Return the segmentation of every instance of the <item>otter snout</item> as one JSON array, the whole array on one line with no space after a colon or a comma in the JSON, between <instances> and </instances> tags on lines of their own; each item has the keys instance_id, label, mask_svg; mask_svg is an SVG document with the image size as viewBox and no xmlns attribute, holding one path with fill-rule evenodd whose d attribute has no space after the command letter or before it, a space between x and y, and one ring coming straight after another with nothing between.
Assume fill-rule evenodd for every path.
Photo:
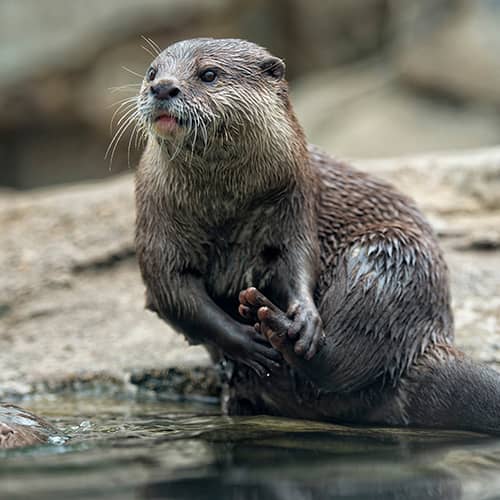
<instances>
[{"instance_id":1,"label":"otter snout","mask_svg":"<svg viewBox=\"0 0 500 500\"><path fill-rule=\"evenodd\" d=\"M168 100L174 98L181 92L176 82L172 80L165 80L151 86L150 91L151 95L157 99L162 100Z\"/></svg>"}]
</instances>

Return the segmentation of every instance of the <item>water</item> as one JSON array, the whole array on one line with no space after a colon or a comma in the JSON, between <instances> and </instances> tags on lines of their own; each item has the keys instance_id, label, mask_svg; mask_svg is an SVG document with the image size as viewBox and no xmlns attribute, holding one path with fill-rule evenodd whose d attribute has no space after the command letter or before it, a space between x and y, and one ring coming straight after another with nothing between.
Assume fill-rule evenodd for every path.
<instances>
[{"instance_id":1,"label":"water","mask_svg":"<svg viewBox=\"0 0 500 500\"><path fill-rule=\"evenodd\" d=\"M187 403L144 403L93 398L57 398L31 401L26 406L49 419L71 437L69 443L46 445L20 450L5 450L0 453L0 499L142 499L165 498L176 500L192 499L237 500L387 499L500 499L500 439L469 434L422 431L401 431L386 429L352 429L327 424L266 417L229 418L218 415L216 406Z\"/></svg>"}]
</instances>

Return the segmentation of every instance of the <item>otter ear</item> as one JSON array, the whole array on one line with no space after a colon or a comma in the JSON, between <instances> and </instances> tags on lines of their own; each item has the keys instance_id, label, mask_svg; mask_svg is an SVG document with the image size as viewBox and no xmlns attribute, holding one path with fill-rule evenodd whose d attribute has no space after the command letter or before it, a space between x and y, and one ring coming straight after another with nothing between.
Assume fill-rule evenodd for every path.
<instances>
[{"instance_id":1,"label":"otter ear","mask_svg":"<svg viewBox=\"0 0 500 500\"><path fill-rule=\"evenodd\" d=\"M272 56L265 59L260 63L260 67L264 74L268 75L277 80L283 79L285 75L285 63L280 59Z\"/></svg>"}]
</instances>

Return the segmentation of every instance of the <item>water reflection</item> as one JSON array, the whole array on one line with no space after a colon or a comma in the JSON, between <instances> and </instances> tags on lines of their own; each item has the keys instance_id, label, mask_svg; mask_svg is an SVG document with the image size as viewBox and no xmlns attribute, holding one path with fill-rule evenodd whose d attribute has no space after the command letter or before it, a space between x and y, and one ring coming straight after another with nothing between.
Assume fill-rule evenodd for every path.
<instances>
[{"instance_id":1,"label":"water reflection","mask_svg":"<svg viewBox=\"0 0 500 500\"><path fill-rule=\"evenodd\" d=\"M388 499L495 499L500 491L500 440L470 434L421 431L396 431L384 429L350 429L326 424L264 417L227 418L214 414L216 407L204 406L121 402L88 399L43 401L32 405L34 410L49 417L73 437L69 446L46 446L23 450L13 450L3 453L0 471L0 498L48 498L145 498L237 500Z\"/></svg>"},{"instance_id":2,"label":"water reflection","mask_svg":"<svg viewBox=\"0 0 500 500\"><path fill-rule=\"evenodd\" d=\"M147 487L143 494L143 498L168 498L174 500L200 498L226 500L255 500L260 499L277 500L348 499L372 500L407 499L462 499L462 494L459 480L455 478L436 478L419 481L409 481L405 484L374 484L369 488L360 488L357 483L352 484L346 483L342 480L335 482L322 482L318 484L307 485L278 480L273 484L254 484L250 481L232 484L217 478L208 479L170 482L158 482Z\"/></svg>"}]
</instances>

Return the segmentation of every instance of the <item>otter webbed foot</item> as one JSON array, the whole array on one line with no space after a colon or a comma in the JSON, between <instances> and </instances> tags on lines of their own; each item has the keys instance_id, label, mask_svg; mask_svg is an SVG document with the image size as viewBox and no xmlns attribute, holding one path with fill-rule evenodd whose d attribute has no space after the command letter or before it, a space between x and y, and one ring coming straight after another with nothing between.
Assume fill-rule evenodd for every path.
<instances>
[{"instance_id":1,"label":"otter webbed foot","mask_svg":"<svg viewBox=\"0 0 500 500\"><path fill-rule=\"evenodd\" d=\"M264 335L275 349L281 352L290 365L294 365L298 356L304 355L306 359L312 358L320 345L323 334L320 321L315 320L313 314L299 304L290 309L288 315L275 305L253 286L240 293L239 298L240 302L239 313L248 320L254 322L255 329Z\"/></svg>"}]
</instances>

